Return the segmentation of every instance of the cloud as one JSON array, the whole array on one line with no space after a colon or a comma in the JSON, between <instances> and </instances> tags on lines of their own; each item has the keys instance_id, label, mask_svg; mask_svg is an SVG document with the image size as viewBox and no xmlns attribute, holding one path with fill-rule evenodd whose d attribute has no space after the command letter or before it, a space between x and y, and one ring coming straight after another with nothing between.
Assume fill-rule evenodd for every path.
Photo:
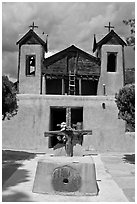
<instances>
[{"instance_id":1,"label":"cloud","mask_svg":"<svg viewBox=\"0 0 137 204\"><path fill-rule=\"evenodd\" d=\"M2 75L8 75L8 76L13 78L17 78L17 68L18 56L18 52L10 52L6 51L2 53L2 67L3 67L2 71Z\"/></svg>"},{"instance_id":2,"label":"cloud","mask_svg":"<svg viewBox=\"0 0 137 204\"><path fill-rule=\"evenodd\" d=\"M48 45L50 52L60 51L73 44L86 51L91 53L92 49L92 41L94 33L99 34L103 34L108 32L104 27L110 21L113 26L114 26L117 33L123 36L128 36L130 32L129 27L124 25L122 21L129 18L134 18L135 12L135 4L132 2L80 2L26 2L2 2L2 39L3 61L3 73L9 73L11 75L16 77L15 64L17 70L17 56L18 46L16 46L16 41L18 40L19 34L23 34L29 29L28 26L32 24L33 20L38 27L39 25L39 30L43 31L49 35L49 45ZM129 62L134 58L128 54ZM11 58L12 64L6 59Z\"/></svg>"}]
</instances>

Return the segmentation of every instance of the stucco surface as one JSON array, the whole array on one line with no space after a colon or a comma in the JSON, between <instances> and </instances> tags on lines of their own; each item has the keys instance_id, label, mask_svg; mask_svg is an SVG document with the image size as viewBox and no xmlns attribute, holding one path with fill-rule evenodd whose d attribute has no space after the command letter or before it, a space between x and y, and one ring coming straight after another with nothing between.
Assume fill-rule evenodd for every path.
<instances>
[{"instance_id":1,"label":"stucco surface","mask_svg":"<svg viewBox=\"0 0 137 204\"><path fill-rule=\"evenodd\" d=\"M134 135L127 134L125 135L125 124L123 120L118 119L118 111L113 96L105 97L107 96L62 96L50 95L22 94L18 95L19 103L19 107L18 114L9 120L2 121L2 130L3 128L2 136L3 148L7 149L26 150L38 152L48 152L48 138L44 138L44 132L49 130L50 124L50 106L62 106L83 107L83 129L92 130L92 135L88 136L84 136L83 148L93 151L97 151L101 152L108 151L134 151ZM105 103L105 108L104 110L101 103Z\"/></svg>"},{"instance_id":2,"label":"stucco surface","mask_svg":"<svg viewBox=\"0 0 137 204\"><path fill-rule=\"evenodd\" d=\"M101 63L101 73L98 86L98 90L97 94L99 95L103 95L103 84L105 84L106 88L106 95L115 95L115 93L118 93L119 89L123 87L124 83L123 74L123 59L124 61L122 54L122 46L120 45L103 45L101 51L101 58L103 59ZM116 72L107 72L107 56L110 51L110 53L112 52L117 53L116 68Z\"/></svg>"},{"instance_id":3,"label":"stucco surface","mask_svg":"<svg viewBox=\"0 0 137 204\"><path fill-rule=\"evenodd\" d=\"M42 46L40 45L22 45L21 50L20 66L19 81L19 93L24 94L40 94L40 87L41 71L42 55L43 55ZM26 55L35 55L36 57L36 67L35 76L26 76L25 71L26 73Z\"/></svg>"}]
</instances>

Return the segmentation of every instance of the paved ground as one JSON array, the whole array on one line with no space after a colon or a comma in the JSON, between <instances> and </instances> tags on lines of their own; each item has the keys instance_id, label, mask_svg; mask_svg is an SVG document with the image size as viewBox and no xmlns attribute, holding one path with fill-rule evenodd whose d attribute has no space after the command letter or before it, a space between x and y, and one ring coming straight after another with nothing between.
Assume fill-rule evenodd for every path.
<instances>
[{"instance_id":1,"label":"paved ground","mask_svg":"<svg viewBox=\"0 0 137 204\"><path fill-rule=\"evenodd\" d=\"M3 188L3 202L46 202L50 201L55 202L81 202L85 201L92 202L131 202L135 201L135 166L131 161L129 164L129 160L124 160L123 154L113 153L106 153L104 154L100 154L92 156L94 160L96 167L97 182L100 190L98 196L70 196L56 195L42 194L32 193L32 189L38 160L44 156L42 155L38 155L35 158L28 161L24 161L22 166L20 166L16 172L4 183Z\"/></svg>"},{"instance_id":2,"label":"paved ground","mask_svg":"<svg viewBox=\"0 0 137 204\"><path fill-rule=\"evenodd\" d=\"M103 161L106 171L111 175L114 180L122 190L130 202L134 202L135 200L135 159L134 161L135 157L134 154L125 154L123 157L123 154L113 153L109 154L101 154L101 160Z\"/></svg>"}]
</instances>

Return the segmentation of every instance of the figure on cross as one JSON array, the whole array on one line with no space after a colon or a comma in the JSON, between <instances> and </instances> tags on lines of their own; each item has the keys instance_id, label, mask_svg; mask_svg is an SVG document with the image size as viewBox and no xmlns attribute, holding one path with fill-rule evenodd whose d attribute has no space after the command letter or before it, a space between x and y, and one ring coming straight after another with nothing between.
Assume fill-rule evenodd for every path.
<instances>
[{"instance_id":1,"label":"figure on cross","mask_svg":"<svg viewBox=\"0 0 137 204\"><path fill-rule=\"evenodd\" d=\"M60 141L61 139L65 146L66 155L72 157L73 155L73 139L74 141L76 137L77 138L80 140L82 136L87 135L92 135L92 130L76 130L72 128L70 127L72 126L67 125L67 123L65 122L63 122L60 124L61 130L53 131L48 131L44 132L44 136L47 137L58 137L56 138Z\"/></svg>"}]
</instances>

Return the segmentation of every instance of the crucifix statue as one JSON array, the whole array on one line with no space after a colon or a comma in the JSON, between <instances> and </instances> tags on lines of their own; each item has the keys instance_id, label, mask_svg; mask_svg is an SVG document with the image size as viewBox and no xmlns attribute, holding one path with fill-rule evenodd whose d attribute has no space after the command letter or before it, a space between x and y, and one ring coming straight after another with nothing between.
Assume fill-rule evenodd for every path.
<instances>
[{"instance_id":1,"label":"crucifix statue","mask_svg":"<svg viewBox=\"0 0 137 204\"><path fill-rule=\"evenodd\" d=\"M45 137L53 137L53 136L55 137L64 144L66 153L66 155L72 157L73 155L73 145L74 147L73 141L76 140L80 140L81 142L83 135L87 135L92 134L92 130L77 130L71 127L71 109L69 106L66 111L66 122L62 122L59 126L60 126L61 130L53 131L46 131L44 134ZM82 146L82 143L81 144Z\"/></svg>"},{"instance_id":2,"label":"crucifix statue","mask_svg":"<svg viewBox=\"0 0 137 204\"><path fill-rule=\"evenodd\" d=\"M115 27L113 25L112 27L110 21L108 26L105 26L103 27L108 28L108 32L110 32L110 29Z\"/></svg>"},{"instance_id":3,"label":"crucifix statue","mask_svg":"<svg viewBox=\"0 0 137 204\"><path fill-rule=\"evenodd\" d=\"M39 27L35 25L33 21L32 25L28 26L33 30L35 29L33 28L37 28Z\"/></svg>"}]
</instances>

